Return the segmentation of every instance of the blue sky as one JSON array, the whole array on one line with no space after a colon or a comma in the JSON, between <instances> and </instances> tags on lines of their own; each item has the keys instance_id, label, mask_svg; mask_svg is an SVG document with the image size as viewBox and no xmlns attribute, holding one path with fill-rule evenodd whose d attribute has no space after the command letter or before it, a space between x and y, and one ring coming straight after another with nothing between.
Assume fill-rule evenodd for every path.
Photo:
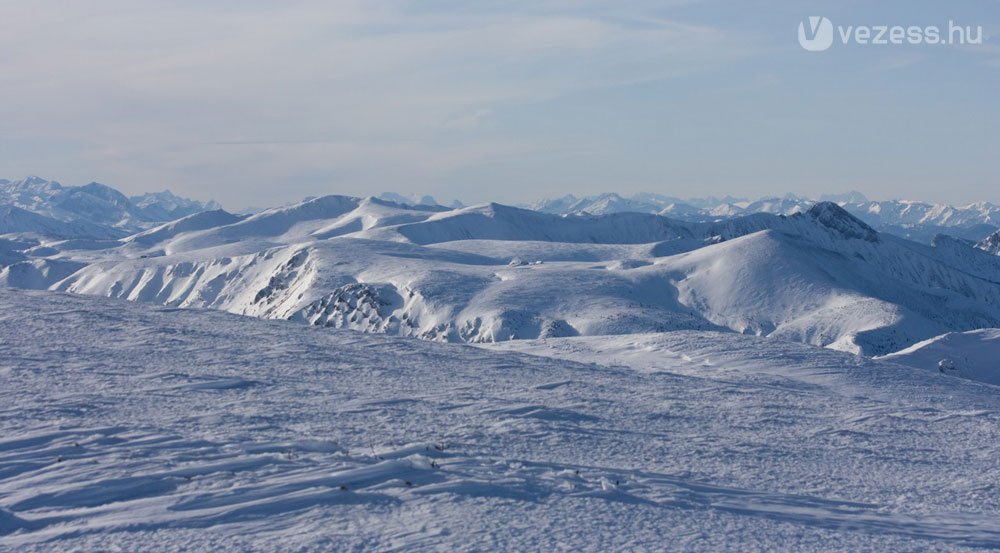
<instances>
[{"instance_id":1,"label":"blue sky","mask_svg":"<svg viewBox=\"0 0 1000 553\"><path fill-rule=\"evenodd\" d=\"M943 202L1000 201L1000 106L1000 5L994 2L623 1L551 0L497 2L418 1L191 2L101 1L78 3L0 1L0 176L13 179L32 173L74 185L96 180L132 192L164 189L201 199L216 198L229 208L281 203L319 194L429 193L445 200L516 202L557 195L648 191L680 196L797 194L809 196L856 189L874 198L903 197ZM807 52L797 43L797 24L809 15L827 16L835 25L983 26L985 39L982 45L834 45L826 52Z\"/></svg>"}]
</instances>

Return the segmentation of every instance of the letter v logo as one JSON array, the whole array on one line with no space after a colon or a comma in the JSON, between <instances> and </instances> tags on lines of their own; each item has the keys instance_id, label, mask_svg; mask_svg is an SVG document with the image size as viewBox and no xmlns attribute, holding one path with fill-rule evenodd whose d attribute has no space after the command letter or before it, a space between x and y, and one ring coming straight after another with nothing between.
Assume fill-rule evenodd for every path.
<instances>
[{"instance_id":1,"label":"letter v logo","mask_svg":"<svg viewBox=\"0 0 1000 553\"><path fill-rule=\"evenodd\" d=\"M812 51L823 51L829 48L833 42L834 35L832 22L828 18L821 16L809 16L807 21L800 22L798 28L798 39L800 44L805 50Z\"/></svg>"}]
</instances>

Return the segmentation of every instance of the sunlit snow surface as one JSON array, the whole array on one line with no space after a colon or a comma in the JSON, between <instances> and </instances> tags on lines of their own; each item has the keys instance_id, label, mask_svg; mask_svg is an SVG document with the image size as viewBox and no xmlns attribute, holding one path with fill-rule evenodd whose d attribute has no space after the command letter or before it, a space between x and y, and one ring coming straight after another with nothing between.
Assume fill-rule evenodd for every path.
<instances>
[{"instance_id":1,"label":"sunlit snow surface","mask_svg":"<svg viewBox=\"0 0 1000 553\"><path fill-rule=\"evenodd\" d=\"M165 550L592 550L941 550L1000 546L1000 396L996 387L813 347L728 333L689 332L511 342L482 349L240 317L216 311L177 310L99 298L0 289L0 549L22 551ZM547 358L496 350L521 348Z\"/></svg>"}]
</instances>

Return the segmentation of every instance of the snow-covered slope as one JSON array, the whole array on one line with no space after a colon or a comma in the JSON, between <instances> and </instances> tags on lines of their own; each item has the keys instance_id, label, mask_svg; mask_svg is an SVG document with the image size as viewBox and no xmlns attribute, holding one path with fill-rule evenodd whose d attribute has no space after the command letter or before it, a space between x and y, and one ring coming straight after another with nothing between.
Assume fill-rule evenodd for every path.
<instances>
[{"instance_id":1,"label":"snow-covered slope","mask_svg":"<svg viewBox=\"0 0 1000 553\"><path fill-rule=\"evenodd\" d=\"M74 220L66 222L10 205L0 205L0 235L16 235L41 236L60 239L81 238L111 239L123 237L126 233L117 229L92 223L85 220Z\"/></svg>"},{"instance_id":2,"label":"snow-covered slope","mask_svg":"<svg viewBox=\"0 0 1000 553\"><path fill-rule=\"evenodd\" d=\"M269 209L252 215L235 223L211 228L202 232L191 232L165 243L162 249L168 253L185 252L238 243L240 251L260 251L263 247L323 240L374 228L424 220L448 209L438 206L405 206L373 198L359 198L333 195L313 199L291 206Z\"/></svg>"},{"instance_id":3,"label":"snow-covered slope","mask_svg":"<svg viewBox=\"0 0 1000 553\"><path fill-rule=\"evenodd\" d=\"M22 251L28 248L33 244L21 241L0 238L0 267L2 267L25 260L26 256Z\"/></svg>"},{"instance_id":4,"label":"snow-covered slope","mask_svg":"<svg viewBox=\"0 0 1000 553\"><path fill-rule=\"evenodd\" d=\"M966 329L988 326L999 316L1000 266L972 248L966 248L981 263L979 275L953 266L934 249L889 236L880 236L831 204L820 204L805 215L789 219L787 224L800 226L797 233L787 229L762 232L657 261L654 267L669 270L674 276L679 301L700 313L712 323L739 331L805 342L866 354L888 353L898 344L909 343L940 333L939 329L960 327Z\"/></svg>"},{"instance_id":5,"label":"snow-covered slope","mask_svg":"<svg viewBox=\"0 0 1000 553\"><path fill-rule=\"evenodd\" d=\"M728 334L691 332L615 337L566 338L495 346L529 348L543 357L319 329L216 312L157 308L99 298L0 289L0 390L0 550L249 551L440 550L945 551L1000 547L1000 499L992 491L1000 475L1000 399L995 388L942 375L786 342Z\"/></svg>"},{"instance_id":6,"label":"snow-covered slope","mask_svg":"<svg viewBox=\"0 0 1000 553\"><path fill-rule=\"evenodd\" d=\"M1000 329L993 328L957 333L948 333L916 344L901 351L881 357L883 359L911 366L997 385L1000 385Z\"/></svg>"},{"instance_id":7,"label":"snow-covered slope","mask_svg":"<svg viewBox=\"0 0 1000 553\"><path fill-rule=\"evenodd\" d=\"M204 211L181 218L133 235L126 238L123 242L146 246L154 245L168 241L183 233L199 231L233 224L241 221L243 217L231 214L222 209L209 211Z\"/></svg>"}]
</instances>

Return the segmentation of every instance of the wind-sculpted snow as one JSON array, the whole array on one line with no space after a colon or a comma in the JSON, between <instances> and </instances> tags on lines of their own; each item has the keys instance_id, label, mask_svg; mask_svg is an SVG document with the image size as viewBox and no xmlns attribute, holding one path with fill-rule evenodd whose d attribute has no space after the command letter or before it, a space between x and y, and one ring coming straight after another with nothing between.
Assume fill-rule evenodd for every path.
<instances>
[{"instance_id":1,"label":"wind-sculpted snow","mask_svg":"<svg viewBox=\"0 0 1000 553\"><path fill-rule=\"evenodd\" d=\"M544 357L262 321L218 312L160 308L99 298L0 289L0 385L5 398L0 413L0 550L285 551L328 550L624 550L941 551L1000 547L1000 500L992 490L1000 474L1000 398L990 386L798 344L726 333L696 332L506 342L493 348L526 350Z\"/></svg>"},{"instance_id":2,"label":"wind-sculpted snow","mask_svg":"<svg viewBox=\"0 0 1000 553\"><path fill-rule=\"evenodd\" d=\"M711 329L770 336L870 355L886 354L945 332L1000 326L1000 259L962 241L941 238L933 248L879 233L834 204L824 202L791 217L760 214L707 223L685 223L657 215L559 216L497 205L449 210L436 206L403 206L382 200L330 196L241 218L221 211L200 213L121 240L45 242L23 252L11 252L11 265L0 270L0 281L11 286L52 289L185 307L221 309L240 314L293 320L315 325L411 336L440 341L489 342L529 338Z\"/></svg>"}]
</instances>

